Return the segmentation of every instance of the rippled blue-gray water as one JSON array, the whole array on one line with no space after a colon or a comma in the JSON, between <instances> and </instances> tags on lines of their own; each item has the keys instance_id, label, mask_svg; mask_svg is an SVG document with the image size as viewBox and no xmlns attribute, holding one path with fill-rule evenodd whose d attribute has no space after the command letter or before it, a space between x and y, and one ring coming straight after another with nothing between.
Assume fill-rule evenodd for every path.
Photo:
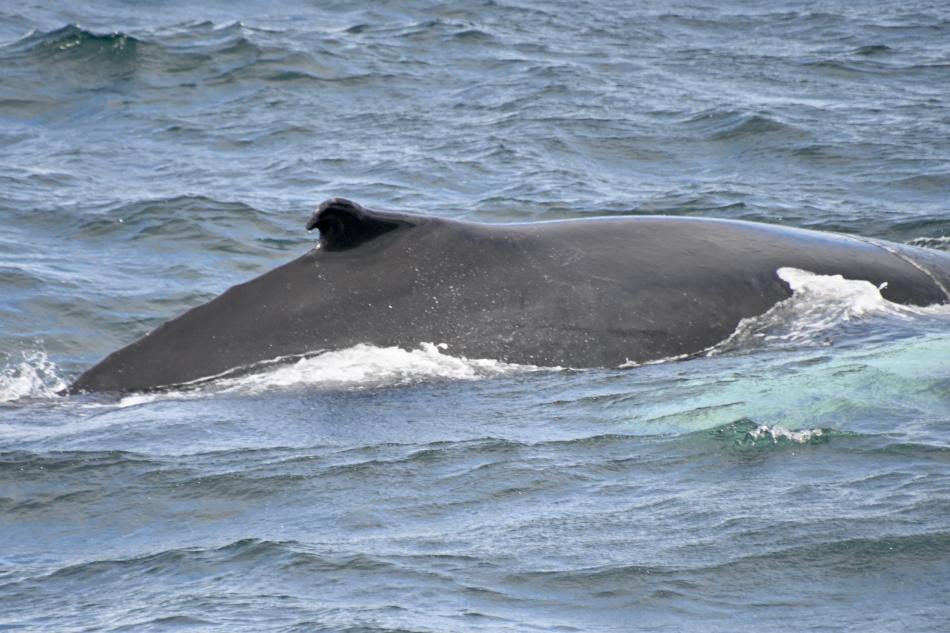
<instances>
[{"instance_id":1,"label":"rippled blue-gray water","mask_svg":"<svg viewBox=\"0 0 950 633\"><path fill-rule=\"evenodd\" d=\"M898 309L866 284L823 278L712 356L629 369L536 369L456 357L429 344L412 351L357 347L200 390L108 398L54 394L101 357L191 306L302 253L314 243L303 227L314 205L331 196L346 196L368 206L489 222L663 213L754 220L950 249L950 6L945 2L522 2L152 2L67 2L0 4L0 629L36 631L946 631L950 622L950 309Z\"/></svg>"}]
</instances>

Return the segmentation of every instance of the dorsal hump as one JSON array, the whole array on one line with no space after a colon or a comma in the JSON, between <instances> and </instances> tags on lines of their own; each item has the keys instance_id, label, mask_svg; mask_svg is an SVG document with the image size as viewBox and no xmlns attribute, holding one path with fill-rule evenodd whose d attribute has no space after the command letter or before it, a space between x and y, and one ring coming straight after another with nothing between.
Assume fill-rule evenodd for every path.
<instances>
[{"instance_id":1,"label":"dorsal hump","mask_svg":"<svg viewBox=\"0 0 950 633\"><path fill-rule=\"evenodd\" d=\"M318 229L320 233L320 245L325 251L336 251L350 249L398 228L411 225L410 216L372 211L344 198L332 198L320 204L309 219L306 226L307 230Z\"/></svg>"}]
</instances>

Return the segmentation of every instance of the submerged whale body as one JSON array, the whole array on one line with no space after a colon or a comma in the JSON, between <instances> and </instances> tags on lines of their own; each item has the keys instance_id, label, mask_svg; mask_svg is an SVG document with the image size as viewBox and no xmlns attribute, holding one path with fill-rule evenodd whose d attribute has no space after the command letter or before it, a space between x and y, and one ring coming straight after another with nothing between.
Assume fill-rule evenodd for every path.
<instances>
[{"instance_id":1,"label":"submerged whale body","mask_svg":"<svg viewBox=\"0 0 950 633\"><path fill-rule=\"evenodd\" d=\"M182 384L273 359L366 344L415 348L422 342L447 343L450 354L541 366L606 367L695 354L727 338L743 318L760 315L792 293L776 272L784 266L868 281L881 287L885 299L903 304L924 305L950 302L950 254L874 240L739 221L651 216L497 225L487 225L369 210L342 198L321 203L306 226L320 230L319 244L307 253L161 325L151 333L112 354L80 376L68 391L143 391Z\"/></svg>"}]
</instances>

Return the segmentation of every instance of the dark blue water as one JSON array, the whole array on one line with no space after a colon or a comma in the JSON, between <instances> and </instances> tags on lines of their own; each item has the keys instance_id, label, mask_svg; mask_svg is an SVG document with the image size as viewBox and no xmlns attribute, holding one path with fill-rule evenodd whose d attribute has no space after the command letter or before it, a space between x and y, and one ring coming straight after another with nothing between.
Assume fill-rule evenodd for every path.
<instances>
[{"instance_id":1,"label":"dark blue water","mask_svg":"<svg viewBox=\"0 0 950 633\"><path fill-rule=\"evenodd\" d=\"M342 195L369 206L490 222L662 213L758 220L950 249L950 9L945 2L474 3L113 2L0 5L0 629L35 631L685 631L947 631L950 611L950 310L889 305L870 284L800 274L796 296L703 358L627 369L582 371L508 366L488 359L458 359L423 340L415 351L356 347L191 391L123 398L59 397L53 392L103 356L178 313L311 247L303 226L315 203Z\"/></svg>"}]
</instances>

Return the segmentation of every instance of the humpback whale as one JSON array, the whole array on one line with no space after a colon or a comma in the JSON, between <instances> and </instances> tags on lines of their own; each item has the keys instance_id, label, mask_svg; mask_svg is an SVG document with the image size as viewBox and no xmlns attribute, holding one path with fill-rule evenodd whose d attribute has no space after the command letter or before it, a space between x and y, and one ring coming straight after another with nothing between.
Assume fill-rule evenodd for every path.
<instances>
[{"instance_id":1,"label":"humpback whale","mask_svg":"<svg viewBox=\"0 0 950 633\"><path fill-rule=\"evenodd\" d=\"M373 210L337 197L320 204L306 226L319 231L319 242L305 254L182 314L112 354L79 376L67 391L144 391L170 387L279 359L366 344L414 348L423 342L446 343L450 354L541 366L608 367L695 354L729 337L742 319L760 315L792 293L776 272L784 267L872 282L889 301L920 306L950 302L950 253L864 238L742 221L660 216L641 216L491 225Z\"/></svg>"}]
</instances>

